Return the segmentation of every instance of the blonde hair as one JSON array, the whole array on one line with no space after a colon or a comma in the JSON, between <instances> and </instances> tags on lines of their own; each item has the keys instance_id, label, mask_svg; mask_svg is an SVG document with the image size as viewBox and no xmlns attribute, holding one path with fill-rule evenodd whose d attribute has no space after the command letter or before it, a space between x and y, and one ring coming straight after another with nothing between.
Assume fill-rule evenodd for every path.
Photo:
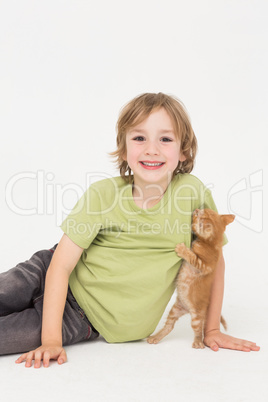
<instances>
[{"instance_id":1,"label":"blonde hair","mask_svg":"<svg viewBox=\"0 0 268 402\"><path fill-rule=\"evenodd\" d=\"M193 169L197 148L197 140L191 125L189 117L184 106L181 101L174 97L163 93L145 93L136 97L124 106L120 112L116 127L117 133L117 150L109 154L114 157L123 179L130 183L131 179L131 170L128 165L127 161L123 159L126 154L126 134L130 128L132 128L145 120L152 111L163 107L169 115L173 123L175 134L181 142L181 151L187 160L179 162L173 174L174 175L181 173L190 173Z\"/></svg>"}]
</instances>

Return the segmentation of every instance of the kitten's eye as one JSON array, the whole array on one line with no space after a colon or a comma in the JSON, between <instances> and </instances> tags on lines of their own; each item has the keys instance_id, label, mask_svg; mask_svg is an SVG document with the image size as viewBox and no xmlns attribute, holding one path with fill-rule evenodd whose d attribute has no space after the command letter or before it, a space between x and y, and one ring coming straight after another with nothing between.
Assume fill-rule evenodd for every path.
<instances>
[{"instance_id":1,"label":"kitten's eye","mask_svg":"<svg viewBox=\"0 0 268 402\"><path fill-rule=\"evenodd\" d=\"M145 141L145 138L141 136L136 136L138 137L134 137L133 140L135 141L142 142L140 141Z\"/></svg>"},{"instance_id":2,"label":"kitten's eye","mask_svg":"<svg viewBox=\"0 0 268 402\"><path fill-rule=\"evenodd\" d=\"M171 142L174 140L168 137L163 137L162 139L161 137L161 142Z\"/></svg>"},{"instance_id":3,"label":"kitten's eye","mask_svg":"<svg viewBox=\"0 0 268 402\"><path fill-rule=\"evenodd\" d=\"M203 226L206 228L212 229L211 228L213 225L211 221L209 220L204 219L203 222Z\"/></svg>"}]
</instances>

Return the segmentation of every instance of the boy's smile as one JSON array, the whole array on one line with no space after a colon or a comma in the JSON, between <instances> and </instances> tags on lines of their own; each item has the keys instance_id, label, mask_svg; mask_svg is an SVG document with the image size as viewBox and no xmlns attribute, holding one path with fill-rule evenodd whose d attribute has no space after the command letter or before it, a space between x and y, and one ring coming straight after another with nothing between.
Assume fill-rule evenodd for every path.
<instances>
[{"instance_id":1,"label":"boy's smile","mask_svg":"<svg viewBox=\"0 0 268 402\"><path fill-rule=\"evenodd\" d=\"M161 168L164 163L165 162L149 161L140 161L140 163L145 169L154 170Z\"/></svg>"},{"instance_id":2,"label":"boy's smile","mask_svg":"<svg viewBox=\"0 0 268 402\"><path fill-rule=\"evenodd\" d=\"M177 166L179 161L184 161L185 158L180 149L180 141L175 134L173 125L170 116L163 107L154 111L142 122L128 131L126 137L126 146L127 150L125 158L134 175L134 184L144 190L150 186L155 185L159 186L164 192L172 178L173 173Z\"/></svg>"}]
</instances>

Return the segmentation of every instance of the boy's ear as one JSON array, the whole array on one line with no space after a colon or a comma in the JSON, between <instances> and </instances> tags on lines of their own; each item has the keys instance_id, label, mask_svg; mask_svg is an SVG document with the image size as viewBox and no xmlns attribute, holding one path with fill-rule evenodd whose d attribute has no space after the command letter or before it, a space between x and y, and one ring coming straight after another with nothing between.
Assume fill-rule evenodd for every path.
<instances>
[{"instance_id":1,"label":"boy's ear","mask_svg":"<svg viewBox=\"0 0 268 402\"><path fill-rule=\"evenodd\" d=\"M125 161L127 161L127 157L125 156L127 156L126 152L122 155L122 159Z\"/></svg>"},{"instance_id":2,"label":"boy's ear","mask_svg":"<svg viewBox=\"0 0 268 402\"><path fill-rule=\"evenodd\" d=\"M179 157L179 161L182 162L184 162L186 160L186 156L185 158L184 154L181 153Z\"/></svg>"}]
</instances>

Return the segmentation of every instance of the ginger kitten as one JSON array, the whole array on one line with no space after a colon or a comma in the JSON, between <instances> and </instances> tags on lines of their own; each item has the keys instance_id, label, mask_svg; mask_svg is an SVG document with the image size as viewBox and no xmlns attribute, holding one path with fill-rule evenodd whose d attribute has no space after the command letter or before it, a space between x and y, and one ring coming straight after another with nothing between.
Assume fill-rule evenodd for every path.
<instances>
[{"instance_id":1,"label":"ginger kitten","mask_svg":"<svg viewBox=\"0 0 268 402\"><path fill-rule=\"evenodd\" d=\"M164 327L156 334L151 336L147 339L148 343L155 344L171 332L177 319L186 313L191 313L191 324L195 335L192 347L197 348L204 348L203 338L203 334L210 297L214 271L220 258L223 240L223 234L227 225L233 221L235 217L234 215L220 215L214 211L209 209L200 210L196 209L193 214L192 229L197 238L192 244L191 250L186 247L184 243L178 244L175 249L177 255L184 259L178 274L177 281L177 298L175 303L170 311ZM226 325L225 320L221 316L221 322L226 330Z\"/></svg>"}]
</instances>

